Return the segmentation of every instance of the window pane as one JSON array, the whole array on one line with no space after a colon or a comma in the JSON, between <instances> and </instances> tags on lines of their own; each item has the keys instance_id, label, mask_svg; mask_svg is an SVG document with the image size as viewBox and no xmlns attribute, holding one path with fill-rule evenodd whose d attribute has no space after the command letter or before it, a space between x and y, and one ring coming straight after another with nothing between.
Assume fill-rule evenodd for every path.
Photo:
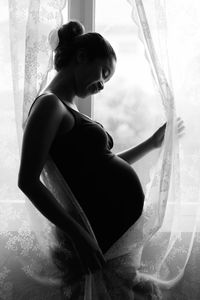
<instances>
[{"instance_id":1,"label":"window pane","mask_svg":"<svg viewBox=\"0 0 200 300\"><path fill-rule=\"evenodd\" d=\"M126 0L96 0L95 30L104 36L112 44L117 56L117 62L116 71L113 77L105 86L104 91L94 97L94 113L95 119L101 121L109 132L113 136L115 144L114 148L114 152L118 152L135 145L141 142L152 134L154 130L161 126L165 119L159 95L155 88L148 64L145 58L143 45L139 39L138 34L137 27L131 18L131 7ZM134 165L138 172L142 181L145 183L148 178L147 174L145 175L144 169L149 167L153 161L148 155L140 162ZM157 153L155 152L149 155L156 157Z\"/></svg>"}]
</instances>

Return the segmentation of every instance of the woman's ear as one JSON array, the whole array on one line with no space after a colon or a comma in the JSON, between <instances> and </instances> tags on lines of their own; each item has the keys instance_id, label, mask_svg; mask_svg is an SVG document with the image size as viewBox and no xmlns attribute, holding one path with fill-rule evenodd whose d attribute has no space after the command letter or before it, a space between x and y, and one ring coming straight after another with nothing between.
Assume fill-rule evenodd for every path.
<instances>
[{"instance_id":1,"label":"woman's ear","mask_svg":"<svg viewBox=\"0 0 200 300\"><path fill-rule=\"evenodd\" d=\"M88 62L88 59L87 54L85 49L79 49L76 54L76 60L78 64L80 64Z\"/></svg>"}]
</instances>

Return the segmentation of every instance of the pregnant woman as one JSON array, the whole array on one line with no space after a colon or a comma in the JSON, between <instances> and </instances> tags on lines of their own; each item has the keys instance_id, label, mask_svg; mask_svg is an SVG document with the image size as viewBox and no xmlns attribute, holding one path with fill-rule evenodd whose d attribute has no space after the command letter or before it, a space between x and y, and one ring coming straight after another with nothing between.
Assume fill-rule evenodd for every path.
<instances>
[{"instance_id":1,"label":"pregnant woman","mask_svg":"<svg viewBox=\"0 0 200 300\"><path fill-rule=\"evenodd\" d=\"M112 153L113 139L101 124L91 119L78 111L75 102L75 96L82 98L99 92L104 88L104 84L113 76L115 70L116 58L115 52L107 40L97 33L84 33L83 25L75 21L71 21L60 28L57 32L57 44L55 48L55 54L54 65L57 73L53 79L40 96L36 98L31 108L24 132L21 161L19 176L19 187L39 210L45 216L57 227L57 239L66 242L64 247L68 247L76 259L66 267L60 252L55 250L54 257L57 264L63 273L63 282L70 284L80 279L83 275L103 268L106 264L104 257L105 252L138 220L142 213L144 201L144 194L137 175L131 166L131 164L153 149L161 146L164 136L165 124L145 142L135 147L118 154ZM96 240L69 214L65 214L52 194L39 179L48 156L50 156L70 188L79 204L87 217L95 235ZM81 287L72 294L68 299L79 299ZM110 299L118 299L116 295Z\"/></svg>"}]
</instances>

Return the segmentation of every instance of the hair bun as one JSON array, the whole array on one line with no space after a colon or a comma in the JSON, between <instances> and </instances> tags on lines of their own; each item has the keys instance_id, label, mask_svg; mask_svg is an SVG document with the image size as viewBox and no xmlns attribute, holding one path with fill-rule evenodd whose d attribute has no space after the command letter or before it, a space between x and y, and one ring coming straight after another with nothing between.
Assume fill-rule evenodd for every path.
<instances>
[{"instance_id":1,"label":"hair bun","mask_svg":"<svg viewBox=\"0 0 200 300\"><path fill-rule=\"evenodd\" d=\"M76 37L83 34L85 32L85 28L84 27L80 22L76 21L71 21L66 24L63 25L58 31L59 38L60 42L60 45L62 45L73 40Z\"/></svg>"}]
</instances>

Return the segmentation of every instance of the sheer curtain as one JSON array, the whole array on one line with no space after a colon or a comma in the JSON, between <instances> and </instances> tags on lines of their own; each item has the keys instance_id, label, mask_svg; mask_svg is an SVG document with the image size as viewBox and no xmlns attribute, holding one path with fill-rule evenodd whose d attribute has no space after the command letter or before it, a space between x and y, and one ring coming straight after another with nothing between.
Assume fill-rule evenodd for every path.
<instances>
[{"instance_id":1,"label":"sheer curtain","mask_svg":"<svg viewBox=\"0 0 200 300\"><path fill-rule=\"evenodd\" d=\"M160 207L158 211L163 211L160 216L159 220L161 227L155 235L145 245L145 247L153 247L154 255L156 263L155 274L159 279L164 280L165 286L171 287L181 278L190 255L197 230L199 214L199 186L197 183L199 176L198 159L199 147L199 143L195 135L195 128L198 128L198 118L196 114L199 109L197 103L198 99L196 99L198 88L198 71L193 69L194 65L193 61L198 61L198 48L199 40L197 35L199 19L196 13L198 2L180 1L143 1L138 0L129 2L133 7L132 15L133 21L137 24L139 36L143 43L145 48L145 54L149 64L161 98L168 122L166 132L165 143L163 150L162 166L160 170L158 166L154 169L151 181L146 196L148 202L151 198L155 200L154 190L159 187ZM177 111L182 115L188 127L187 131L190 137L186 136L179 144L177 137L175 123ZM192 218L186 218L184 214L187 206ZM194 130L194 135L189 132L192 123ZM193 105L194 101L196 103L195 108L195 114ZM160 183L158 180L160 174Z\"/></svg>"},{"instance_id":2,"label":"sheer curtain","mask_svg":"<svg viewBox=\"0 0 200 300\"><path fill-rule=\"evenodd\" d=\"M1 224L0 235L1 239L0 246L0 299L61 299L57 270L49 258L49 250L54 241L50 233L52 225L39 213L25 196L22 193L15 198L22 200L15 203L7 201L1 203ZM22 127L27 116L29 108L40 89L45 82L47 70L51 68L52 58L52 54L49 48L48 39L48 34L52 29L60 26L62 22L62 16L61 12L67 2L61 0L55 1L29 1L25 0L19 1L12 0L8 2L9 16L10 49L13 84L13 95L19 150L16 149L19 161L19 156L23 132Z\"/></svg>"},{"instance_id":3,"label":"sheer curtain","mask_svg":"<svg viewBox=\"0 0 200 300\"><path fill-rule=\"evenodd\" d=\"M199 142L192 139L197 136L198 120L198 104L196 100L198 93L198 80L194 80L198 74L196 63L198 56L198 41L196 37L198 27L197 2L181 1L167 2L156 0L147 1L136 0L129 1L133 20L138 29L139 42L144 44L145 54L157 86L166 116L167 124L165 139L156 164L151 173L151 179L147 188L144 211L138 222L127 231L108 251L105 256L107 263L107 270L86 276L83 284L84 292L81 299L118 299L110 297L106 282L116 282L113 269L119 269L120 278L119 287L125 277L127 282L131 277L136 279L135 286L139 282L139 278L153 278L162 288L169 288L175 285L182 277L191 252L196 231L199 212L198 198L199 192L198 180L199 176ZM62 298L60 291L60 273L53 263L51 257L51 250L58 246L55 237L55 226L51 223L36 210L29 200L24 197L24 204L22 210L17 210L11 203L9 209L12 219L8 219L8 213L2 213L2 225L0 233L2 237L0 263L0 298L5 299L58 299ZM49 32L62 24L62 10L67 3L63 0L34 0L17 2L13 0L9 2L11 54L13 81L13 90L18 138L20 148L22 137L22 127L25 123L29 109L35 97L40 93L48 79L52 65L52 54L49 48L48 39ZM42 179L55 196L59 203L95 238L86 217L73 196L67 185L63 181L53 162L49 159L45 167ZM191 114L193 120L190 139L183 140L180 147L176 131L176 105L179 105L179 112L182 108L185 102L185 108L182 112L188 131ZM187 206L193 215L186 227L183 211ZM181 21L188 17L188 22L182 33ZM183 44L193 55L192 57L180 48ZM70 287L65 288L65 300L70 296ZM126 290L127 299L132 299L133 294ZM13 230L8 229L8 222L12 222ZM194 33L190 36L189 25ZM180 71L176 73L177 65ZM196 111L193 117L193 107ZM182 13L176 15L174 11Z\"/></svg>"},{"instance_id":4,"label":"sheer curtain","mask_svg":"<svg viewBox=\"0 0 200 300\"><path fill-rule=\"evenodd\" d=\"M160 217L157 223L147 225L151 227L158 224L158 230L150 239L148 235L142 251L140 266L140 270L152 275L163 282L163 288L173 288L165 295L171 299L199 299L198 279L199 275L198 271L199 261L198 255L199 249L199 158L199 142L197 133L199 126L199 107L198 103L199 87L199 70L198 66L199 56L199 43L198 30L199 26L198 1L166 1L162 0L144 1L137 0L128 2L132 5L132 18L138 29L138 35L144 46L145 56L148 62L161 99L168 123L167 125L165 141L157 165L151 172L151 179L147 187L146 200L146 212L149 204L159 196L159 207L155 207ZM182 116L186 125L186 136L182 139L177 141L175 122L177 114ZM140 219L137 226L142 228Z\"/></svg>"}]
</instances>

